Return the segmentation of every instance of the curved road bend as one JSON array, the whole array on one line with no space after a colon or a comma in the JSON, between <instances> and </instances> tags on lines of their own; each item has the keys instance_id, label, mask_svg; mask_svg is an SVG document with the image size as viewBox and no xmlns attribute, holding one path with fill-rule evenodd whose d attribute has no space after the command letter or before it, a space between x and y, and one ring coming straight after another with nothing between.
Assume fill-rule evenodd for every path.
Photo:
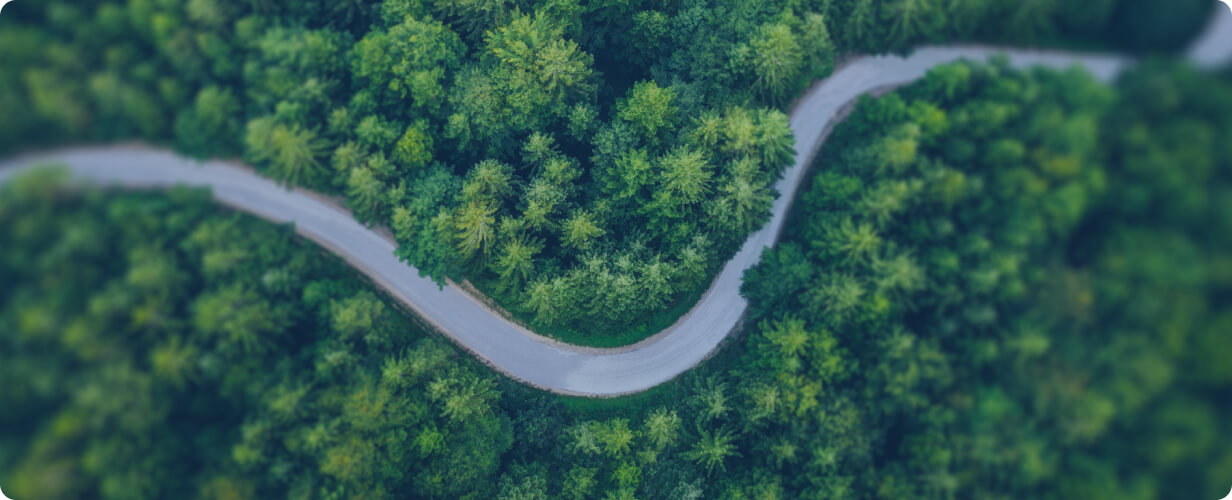
<instances>
[{"instance_id":1,"label":"curved road bend","mask_svg":"<svg viewBox=\"0 0 1232 500\"><path fill-rule=\"evenodd\" d=\"M557 393L587 396L613 396L642 391L669 380L705 359L738 324L748 305L738 292L743 271L756 264L763 249L774 244L784 225L789 206L813 156L840 109L869 90L905 84L923 76L929 68L962 59L983 60L995 54L1005 54L1015 68L1039 65L1057 68L1081 65L1105 82L1132 62L1123 57L975 47L924 47L908 57L878 56L857 59L814 87L798 101L790 122L798 144L795 162L775 186L782 195L774 202L771 222L748 238L739 252L723 268L700 302L674 325L649 340L621 349L595 349L567 345L535 334L503 318L455 286L440 288L394 256L395 244L377 232L356 222L349 214L318 195L299 189L289 190L238 165L216 161L198 162L172 153L136 146L78 148L22 157L0 163L0 184L22 170L49 163L66 165L74 178L96 184L139 188L158 188L180 185L209 187L219 202L275 222L292 222L300 234L336 253L461 346L501 372L532 385ZM1232 60L1232 14L1221 7L1208 29L1189 53L1190 60L1201 67L1214 67Z\"/></svg>"}]
</instances>

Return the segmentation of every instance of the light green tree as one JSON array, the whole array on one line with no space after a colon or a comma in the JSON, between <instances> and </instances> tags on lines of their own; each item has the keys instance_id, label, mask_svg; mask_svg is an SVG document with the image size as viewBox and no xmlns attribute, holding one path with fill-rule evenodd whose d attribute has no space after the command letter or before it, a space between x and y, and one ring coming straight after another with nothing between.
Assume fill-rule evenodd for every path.
<instances>
[{"instance_id":1,"label":"light green tree","mask_svg":"<svg viewBox=\"0 0 1232 500\"><path fill-rule=\"evenodd\" d=\"M405 132L395 145L392 157L402 166L413 170L425 167L433 160L433 139L429 132L426 122L419 120L408 126Z\"/></svg>"},{"instance_id":2,"label":"light green tree","mask_svg":"<svg viewBox=\"0 0 1232 500\"><path fill-rule=\"evenodd\" d=\"M631 124L634 129L653 142L657 142L657 135L661 129L671 129L676 112L676 108L674 104L675 94L671 88L660 87L652 81L637 82L629 91L627 98L618 102L617 107L617 116Z\"/></svg>"},{"instance_id":3,"label":"light green tree","mask_svg":"<svg viewBox=\"0 0 1232 500\"><path fill-rule=\"evenodd\" d=\"M773 102L780 102L788 98L789 91L793 90L803 65L803 53L796 35L787 24L774 23L760 26L748 44L737 49L738 57L742 58L752 74L755 89Z\"/></svg>"},{"instance_id":4,"label":"light green tree","mask_svg":"<svg viewBox=\"0 0 1232 500\"><path fill-rule=\"evenodd\" d=\"M706 429L698 429L699 438L690 451L685 453L686 457L705 467L708 473L713 473L716 469L721 471L725 469L725 462L728 458L742 456L735 443L736 435L729 430L721 428L712 432Z\"/></svg>"},{"instance_id":5,"label":"light green tree","mask_svg":"<svg viewBox=\"0 0 1232 500\"><path fill-rule=\"evenodd\" d=\"M563 225L564 236L563 240L565 244L573 248L580 249L586 249L590 247L594 239L602 236L605 232L596 222L594 216L589 212L585 210L577 210Z\"/></svg>"},{"instance_id":6,"label":"light green tree","mask_svg":"<svg viewBox=\"0 0 1232 500\"><path fill-rule=\"evenodd\" d=\"M660 450L674 445L678 439L681 420L675 411L664 408L658 408L649 414L645 420L643 433L654 448Z\"/></svg>"},{"instance_id":7,"label":"light green tree","mask_svg":"<svg viewBox=\"0 0 1232 500\"><path fill-rule=\"evenodd\" d=\"M713 173L703 152L682 147L673 150L660 159L661 174L660 178L661 192L671 205L691 204L700 201L704 195L710 192Z\"/></svg>"},{"instance_id":8,"label":"light green tree","mask_svg":"<svg viewBox=\"0 0 1232 500\"><path fill-rule=\"evenodd\" d=\"M251 157L258 161L267 163L275 177L288 184L297 185L309 185L321 179L325 172L317 157L325 151L326 143L318 138L315 132L301 128L297 125L289 126L277 122L271 117L262 117L249 122L247 129L246 140L247 149Z\"/></svg>"},{"instance_id":9,"label":"light green tree","mask_svg":"<svg viewBox=\"0 0 1232 500\"><path fill-rule=\"evenodd\" d=\"M494 266L502 281L511 286L517 286L529 279L534 269L534 258L542 250L543 245L535 240L519 235L506 241Z\"/></svg>"},{"instance_id":10,"label":"light green tree","mask_svg":"<svg viewBox=\"0 0 1232 500\"><path fill-rule=\"evenodd\" d=\"M454 220L459 250L469 257L477 254L486 255L494 239L495 233L495 221L496 206L488 202L472 202L459 208Z\"/></svg>"},{"instance_id":11,"label":"light green tree","mask_svg":"<svg viewBox=\"0 0 1232 500\"><path fill-rule=\"evenodd\" d=\"M627 419L613 419L597 425L596 436L598 442L602 448L603 452L610 457L619 457L629 452L634 440L636 436L636 432L629 428Z\"/></svg>"},{"instance_id":12,"label":"light green tree","mask_svg":"<svg viewBox=\"0 0 1232 500\"><path fill-rule=\"evenodd\" d=\"M386 186L377 176L372 169L366 166L352 169L347 177L346 188L348 202L358 218L367 221L374 221L379 220L383 210L385 202Z\"/></svg>"},{"instance_id":13,"label":"light green tree","mask_svg":"<svg viewBox=\"0 0 1232 500\"><path fill-rule=\"evenodd\" d=\"M350 55L352 75L380 94L388 96L387 102L406 106L415 111L435 113L445 101L445 85L452 72L459 67L466 48L457 35L441 23L430 19L420 20L408 16L402 22L387 29L371 31L352 48Z\"/></svg>"}]
</instances>

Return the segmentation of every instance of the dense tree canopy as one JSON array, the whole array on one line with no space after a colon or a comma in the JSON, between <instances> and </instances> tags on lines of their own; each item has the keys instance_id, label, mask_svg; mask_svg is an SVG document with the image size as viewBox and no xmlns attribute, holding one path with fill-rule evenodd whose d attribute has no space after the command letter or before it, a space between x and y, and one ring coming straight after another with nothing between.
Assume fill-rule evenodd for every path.
<instances>
[{"instance_id":1,"label":"dense tree canopy","mask_svg":"<svg viewBox=\"0 0 1232 500\"><path fill-rule=\"evenodd\" d=\"M864 98L827 141L781 243L744 277L743 293L752 301L747 329L702 367L644 395L601 401L555 398L489 372L440 338L424 334L385 296L283 228L218 210L204 193L134 194L70 191L45 178L24 178L0 192L0 397L9 404L0 416L0 484L15 498L271 498L872 498L1215 498L1226 491L1232 457L1217 438L1232 433L1229 364L1232 226L1232 84L1170 65L1141 67L1110 88L1077 70L1016 72L999 63L940 66L918 83L879 98ZM580 301L570 275L546 279L526 266L543 251L546 230L503 226L516 188L517 165L487 160L461 178L430 165L414 199L393 212L394 229L434 235L453 253L459 221L477 218L492 247L477 242L474 258L512 283L526 283L534 315L573 315ZM737 133L765 117L737 111L699 119L694 148L672 148L664 155L706 173L715 192L752 157L738 156L729 167L697 150L738 151L758 134ZM586 259L592 286L615 304L652 299L633 282L673 284L662 268L619 257ZM612 189L651 199L672 180L658 157L634 155ZM552 144L533 138L521 153L548 180L569 175ZM605 227L597 208L562 213L579 248ZM461 194L482 209L464 218L436 209L430 200Z\"/></svg>"},{"instance_id":2,"label":"dense tree canopy","mask_svg":"<svg viewBox=\"0 0 1232 500\"><path fill-rule=\"evenodd\" d=\"M907 498L996 497L1029 498L1180 498L1176 483L1218 495L1230 473L1228 452L1203 445L1199 436L1227 433L1229 375L1212 376L1209 350L1228 341L1221 327L1229 313L1227 272L1232 245L1218 229L1232 220L1220 201L1232 182L1231 151L1213 139L1231 131L1232 86L1182 69L1147 66L1126 77L1119 89L1109 89L1079 71L1016 73L1001 65L959 64L935 69L921 82L879 99L863 99L830 140L816 163L812 185L800 198L786 239L746 275L744 287L759 323L741 372L757 430L740 443L744 450L765 450L747 469L750 484L764 482L768 469L794 497Z\"/></svg>"},{"instance_id":3,"label":"dense tree canopy","mask_svg":"<svg viewBox=\"0 0 1232 500\"><path fill-rule=\"evenodd\" d=\"M0 468L7 493L29 497L162 498L176 496L227 498L350 496L404 496L481 498L495 491L493 478L510 443L510 420L496 408L495 376L460 356L442 340L421 335L413 323L339 264L296 241L291 230L231 214L219 214L205 193L180 191L109 198L97 193L69 197L37 178L8 188L0 205L3 251L0 368L7 382L0 391L9 403L0 437Z\"/></svg>"},{"instance_id":4,"label":"dense tree canopy","mask_svg":"<svg viewBox=\"0 0 1232 500\"><path fill-rule=\"evenodd\" d=\"M602 403L542 395L490 372L417 324L376 289L283 228L219 210L201 192L126 194L68 190L50 178L23 178L0 193L0 481L16 498L721 498L1216 498L1232 475L1232 455L1218 439L1231 434L1232 326L1232 91L1227 81L1168 66L1143 67L1110 88L1076 70L1015 72L997 63L945 65L906 89L861 101L825 145L781 243L746 275L742 291L751 303L747 330L696 371L647 395ZM344 198L358 220L391 228L400 257L439 281L464 278L535 329L577 342L612 343L658 330L705 288L716 268L768 217L776 179L795 154L784 106L847 53L904 51L918 44L962 40L1157 51L1176 48L1205 21L1210 4L1202 1L815 0L795 1L356 0L279 2L267 0L25 0L5 6L0 28L0 152L72 141L146 139L201 157L243 157L271 178Z\"/></svg>"},{"instance_id":5,"label":"dense tree canopy","mask_svg":"<svg viewBox=\"0 0 1232 500\"><path fill-rule=\"evenodd\" d=\"M439 281L468 279L507 310L541 331L588 343L621 342L613 333L654 330L671 319L662 306L691 300L744 237L765 222L777 174L791 159L792 137L780 109L812 81L831 72L836 57L845 52L902 50L918 43L973 39L1026 43L1116 44L1147 49L1174 46L1206 19L1199 0L1184 0L1161 25L1147 8L1128 8L1112 2L864 0L770 1L721 0L584 2L569 0L354 0L282 3L262 0L88 0L51 0L10 4L0 22L0 116L0 152L53 140L146 138L198 156L242 155L272 178L342 196L360 220L393 228L401 257ZM505 187L497 193L470 189L495 164L505 165ZM574 314L542 314L545 292L555 301L587 305Z\"/></svg>"}]
</instances>

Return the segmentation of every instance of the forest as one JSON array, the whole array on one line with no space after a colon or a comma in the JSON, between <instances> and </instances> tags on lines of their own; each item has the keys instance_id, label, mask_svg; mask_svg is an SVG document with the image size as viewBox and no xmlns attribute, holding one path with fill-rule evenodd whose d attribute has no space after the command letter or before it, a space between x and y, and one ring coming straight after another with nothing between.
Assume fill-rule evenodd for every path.
<instances>
[{"instance_id":1,"label":"forest","mask_svg":"<svg viewBox=\"0 0 1232 500\"><path fill-rule=\"evenodd\" d=\"M292 230L247 217L219 212L208 192L177 190L164 194L67 193L50 172L7 187L0 211L4 252L0 278L14 286L4 286L0 368L6 410L0 417L0 455L6 492L21 498L267 498L275 491L292 498L477 497L486 490L474 487L495 475L510 444L510 420L496 411L496 375L460 355L446 340L422 334L419 326L340 262L296 239Z\"/></svg>"},{"instance_id":2,"label":"forest","mask_svg":"<svg viewBox=\"0 0 1232 500\"><path fill-rule=\"evenodd\" d=\"M1221 356L1232 350L1232 106L1230 79L1159 61L1137 68L1109 87L1077 69L1016 71L995 60L938 67L918 82L878 98L863 97L821 150L782 240L745 276L742 291L752 303L747 327L697 370L645 394L612 400L581 400L542 393L495 374L431 333L341 263L281 227L218 209L205 192L119 193L66 187L51 169L0 190L0 282L0 368L7 411L0 419L0 484L14 498L452 498L541 499L1013 498L1168 499L1219 497L1232 476L1232 454L1218 439L1232 433L1232 369Z\"/></svg>"},{"instance_id":3,"label":"forest","mask_svg":"<svg viewBox=\"0 0 1232 500\"><path fill-rule=\"evenodd\" d=\"M341 0L333 2L273 2L266 0L20 0L5 8L0 29L0 116L0 153L70 142L143 139L201 157L241 157L273 179L342 197L358 219L393 230L401 258L439 282L465 280L519 320L540 332L585 345L622 345L659 330L690 304L749 233L766 222L777 176L794 156L785 113L791 99L848 53L903 51L918 44L963 41L1164 51L1182 46L1207 18L1210 7L1206 1L1095 0L1085 2L962 0L653 0Z\"/></svg>"}]
</instances>

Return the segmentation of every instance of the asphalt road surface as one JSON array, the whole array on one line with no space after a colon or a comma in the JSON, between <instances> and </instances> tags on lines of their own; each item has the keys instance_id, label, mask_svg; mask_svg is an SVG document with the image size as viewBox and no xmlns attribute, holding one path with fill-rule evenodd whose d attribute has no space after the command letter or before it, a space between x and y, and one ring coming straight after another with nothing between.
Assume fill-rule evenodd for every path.
<instances>
[{"instance_id":1,"label":"asphalt road surface","mask_svg":"<svg viewBox=\"0 0 1232 500\"><path fill-rule=\"evenodd\" d=\"M738 291L743 272L758 262L762 250L774 244L783 227L791 202L817 149L843 107L865 92L906 84L923 76L929 68L963 59L982 60L1001 53L1015 66L1083 67L1104 81L1110 80L1133 61L1119 56L1003 49L973 46L922 47L909 56L871 56L851 60L829 78L812 87L796 104L790 118L798 146L795 162L775 186L782 195L774 202L771 222L750 236L741 249L725 266L695 307L672 326L649 339L624 348L601 349L572 346L537 335L503 318L454 285L442 289L394 256L394 243L377 231L357 223L348 212L326 198L304 190L287 189L241 165L215 161L202 162L142 146L85 147L19 157L0 164L0 184L29 168L50 164L65 165L74 179L92 184L133 188L161 188L177 185L208 187L221 203L275 222L292 222L299 233L345 259L453 341L499 371L537 387L557 393L590 396L614 396L642 391L671 379L708 357L739 324L748 304ZM1214 68L1232 61L1232 13L1221 5L1208 28L1186 55L1196 66Z\"/></svg>"}]
</instances>

